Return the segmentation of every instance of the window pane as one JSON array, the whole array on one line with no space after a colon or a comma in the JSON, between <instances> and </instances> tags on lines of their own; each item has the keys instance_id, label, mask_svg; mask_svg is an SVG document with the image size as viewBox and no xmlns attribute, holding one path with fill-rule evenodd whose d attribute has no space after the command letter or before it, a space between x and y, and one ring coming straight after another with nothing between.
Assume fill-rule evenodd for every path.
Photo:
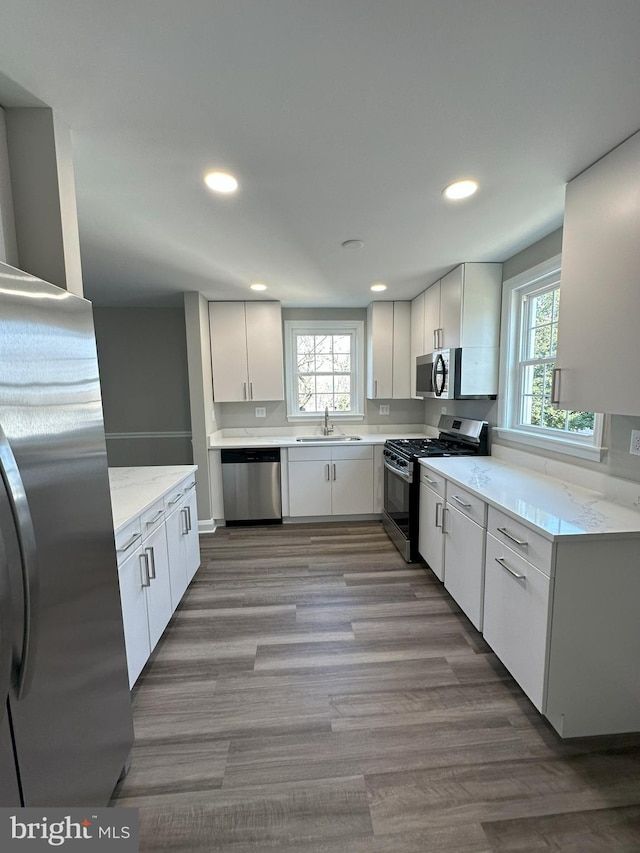
<instances>
[{"instance_id":1,"label":"window pane","mask_svg":"<svg viewBox=\"0 0 640 853\"><path fill-rule=\"evenodd\" d=\"M533 332L531 339L532 347L528 358L547 358L552 357L555 353L553 346L553 334L551 325L547 325L536 328Z\"/></svg>"},{"instance_id":2,"label":"window pane","mask_svg":"<svg viewBox=\"0 0 640 853\"><path fill-rule=\"evenodd\" d=\"M318 353L316 357L316 365L315 370L319 373L333 373L333 358L331 353L325 354Z\"/></svg>"},{"instance_id":3,"label":"window pane","mask_svg":"<svg viewBox=\"0 0 640 853\"><path fill-rule=\"evenodd\" d=\"M578 412L572 411L568 413L568 430L575 433L579 433L586 436L593 435L595 423L595 415L591 412Z\"/></svg>"},{"instance_id":4,"label":"window pane","mask_svg":"<svg viewBox=\"0 0 640 853\"><path fill-rule=\"evenodd\" d=\"M316 377L316 390L318 394L333 394L333 375L320 375Z\"/></svg>"},{"instance_id":5,"label":"window pane","mask_svg":"<svg viewBox=\"0 0 640 853\"><path fill-rule=\"evenodd\" d=\"M315 348L317 353L322 354L330 354L332 350L332 336L328 335L320 335L315 337L316 344Z\"/></svg>"},{"instance_id":6,"label":"window pane","mask_svg":"<svg viewBox=\"0 0 640 853\"><path fill-rule=\"evenodd\" d=\"M334 353L351 353L351 335L334 335L334 343L333 347Z\"/></svg>"},{"instance_id":7,"label":"window pane","mask_svg":"<svg viewBox=\"0 0 640 853\"><path fill-rule=\"evenodd\" d=\"M312 411L315 407L312 405L314 397L315 387L315 378L299 376L298 379L298 411Z\"/></svg>"}]
</instances>

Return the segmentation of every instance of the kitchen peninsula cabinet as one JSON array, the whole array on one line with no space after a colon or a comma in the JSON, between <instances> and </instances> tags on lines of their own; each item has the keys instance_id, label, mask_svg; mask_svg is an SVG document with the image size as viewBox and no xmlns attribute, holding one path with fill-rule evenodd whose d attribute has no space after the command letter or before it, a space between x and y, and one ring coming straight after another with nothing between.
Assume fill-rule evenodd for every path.
<instances>
[{"instance_id":1,"label":"kitchen peninsula cabinet","mask_svg":"<svg viewBox=\"0 0 640 853\"><path fill-rule=\"evenodd\" d=\"M280 302L209 302L209 316L214 402L272 401L284 399L284 365L281 307Z\"/></svg>"},{"instance_id":2,"label":"kitchen peninsula cabinet","mask_svg":"<svg viewBox=\"0 0 640 853\"><path fill-rule=\"evenodd\" d=\"M640 361L640 339L636 321L640 313L640 291L637 286L640 257L640 134L639 131L567 184L562 249L561 296L556 366L559 370L556 380L555 398L560 408L632 415L640 415L640 384L628 380L628 374Z\"/></svg>"},{"instance_id":3,"label":"kitchen peninsula cabinet","mask_svg":"<svg viewBox=\"0 0 640 853\"><path fill-rule=\"evenodd\" d=\"M195 490L195 465L137 468L113 468L109 470L126 653L130 687L134 684L165 629L200 563Z\"/></svg>"},{"instance_id":4,"label":"kitchen peninsula cabinet","mask_svg":"<svg viewBox=\"0 0 640 853\"><path fill-rule=\"evenodd\" d=\"M405 301L374 302L369 305L367 311L367 398L372 399L408 399L410 395L410 378L411 374L410 351L411 302Z\"/></svg>"},{"instance_id":5,"label":"kitchen peninsula cabinet","mask_svg":"<svg viewBox=\"0 0 640 853\"><path fill-rule=\"evenodd\" d=\"M335 447L323 446L289 448L288 454L288 476L289 516L294 517L367 514L373 513L374 491L374 453L372 445Z\"/></svg>"}]
</instances>

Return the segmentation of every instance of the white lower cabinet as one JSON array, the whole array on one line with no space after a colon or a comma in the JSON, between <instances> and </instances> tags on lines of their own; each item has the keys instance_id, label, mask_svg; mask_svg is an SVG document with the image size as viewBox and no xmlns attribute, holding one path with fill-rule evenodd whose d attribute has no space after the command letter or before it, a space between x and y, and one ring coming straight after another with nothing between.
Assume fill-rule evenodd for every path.
<instances>
[{"instance_id":1,"label":"white lower cabinet","mask_svg":"<svg viewBox=\"0 0 640 853\"><path fill-rule=\"evenodd\" d=\"M155 502L139 516L120 529L116 536L116 546L126 653L130 687L134 684L160 638L200 564L195 485L195 477L191 476Z\"/></svg>"},{"instance_id":2,"label":"white lower cabinet","mask_svg":"<svg viewBox=\"0 0 640 853\"><path fill-rule=\"evenodd\" d=\"M374 498L374 457L372 445L355 447L323 447L290 448L288 452L288 472L289 516L294 517L364 514L373 514Z\"/></svg>"},{"instance_id":3,"label":"white lower cabinet","mask_svg":"<svg viewBox=\"0 0 640 853\"><path fill-rule=\"evenodd\" d=\"M419 538L418 549L420 554L440 581L444 580L444 538L442 532L442 521L444 509L445 480L438 474L421 467L420 472L419 529Z\"/></svg>"},{"instance_id":4,"label":"white lower cabinet","mask_svg":"<svg viewBox=\"0 0 640 853\"><path fill-rule=\"evenodd\" d=\"M489 533L487 537L484 601L484 623L483 632L485 639L525 692L539 711L544 711L546 659L551 593L551 579Z\"/></svg>"},{"instance_id":5,"label":"white lower cabinet","mask_svg":"<svg viewBox=\"0 0 640 853\"><path fill-rule=\"evenodd\" d=\"M482 630L485 562L484 552L486 529L447 501L444 525L445 540L444 549L444 586L477 630Z\"/></svg>"}]
</instances>

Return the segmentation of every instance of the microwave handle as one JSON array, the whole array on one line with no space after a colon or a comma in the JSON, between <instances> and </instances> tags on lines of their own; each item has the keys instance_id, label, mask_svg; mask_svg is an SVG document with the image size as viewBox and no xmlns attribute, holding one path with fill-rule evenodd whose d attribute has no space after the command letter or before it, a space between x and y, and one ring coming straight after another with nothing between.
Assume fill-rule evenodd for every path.
<instances>
[{"instance_id":1,"label":"microwave handle","mask_svg":"<svg viewBox=\"0 0 640 853\"><path fill-rule=\"evenodd\" d=\"M446 383L447 367L443 355L439 352L433 364L433 388L436 397L441 397L443 393ZM438 365L441 364L442 368L440 375L442 380L438 384Z\"/></svg>"}]
</instances>

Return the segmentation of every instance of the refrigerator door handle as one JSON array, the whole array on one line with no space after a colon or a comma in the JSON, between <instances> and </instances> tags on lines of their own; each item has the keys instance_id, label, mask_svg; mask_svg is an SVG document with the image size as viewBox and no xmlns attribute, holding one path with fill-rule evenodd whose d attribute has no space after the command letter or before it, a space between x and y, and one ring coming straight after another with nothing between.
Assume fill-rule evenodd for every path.
<instances>
[{"instance_id":1,"label":"refrigerator door handle","mask_svg":"<svg viewBox=\"0 0 640 853\"><path fill-rule=\"evenodd\" d=\"M9 571L7 558L2 540L0 538L0 722L2 721L6 707L6 698L8 694L11 682L12 658L12 619L9 580Z\"/></svg>"},{"instance_id":2,"label":"refrigerator door handle","mask_svg":"<svg viewBox=\"0 0 640 853\"><path fill-rule=\"evenodd\" d=\"M22 640L22 652L16 680L16 694L18 699L23 699L29 692L33 678L33 673L38 641L38 622L39 578L37 562L37 550L33 524L24 486L16 460L2 427L0 425L0 474L4 482L11 507L20 551L24 609Z\"/></svg>"}]
</instances>

